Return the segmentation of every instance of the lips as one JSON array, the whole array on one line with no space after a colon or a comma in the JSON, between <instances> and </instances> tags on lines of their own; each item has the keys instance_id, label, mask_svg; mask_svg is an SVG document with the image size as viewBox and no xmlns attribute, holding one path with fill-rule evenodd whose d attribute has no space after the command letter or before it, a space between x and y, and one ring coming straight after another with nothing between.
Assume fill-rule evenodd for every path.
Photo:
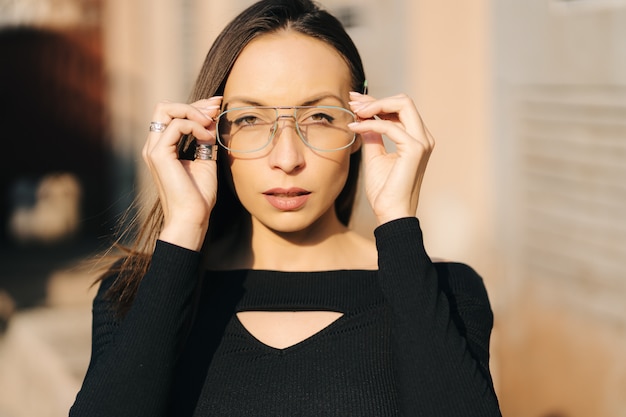
<instances>
[{"instance_id":1,"label":"lips","mask_svg":"<svg viewBox=\"0 0 626 417\"><path fill-rule=\"evenodd\" d=\"M263 194L269 203L278 210L285 211L294 211L303 207L309 199L311 192L307 190L299 188L291 188L287 189L279 188L276 188L265 191Z\"/></svg>"}]
</instances>

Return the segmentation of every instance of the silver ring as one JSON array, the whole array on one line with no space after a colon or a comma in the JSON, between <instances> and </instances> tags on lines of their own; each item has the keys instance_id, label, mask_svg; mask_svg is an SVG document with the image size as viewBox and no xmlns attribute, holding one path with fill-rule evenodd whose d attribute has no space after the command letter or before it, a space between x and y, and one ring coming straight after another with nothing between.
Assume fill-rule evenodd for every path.
<instances>
[{"instance_id":1,"label":"silver ring","mask_svg":"<svg viewBox=\"0 0 626 417\"><path fill-rule=\"evenodd\" d=\"M194 159L205 160L211 160L216 161L218 154L218 144L211 145L205 144L197 144L194 155Z\"/></svg>"},{"instance_id":2,"label":"silver ring","mask_svg":"<svg viewBox=\"0 0 626 417\"><path fill-rule=\"evenodd\" d=\"M167 126L167 124L166 123L156 122L151 122L149 127L149 131L152 132L163 132Z\"/></svg>"}]
</instances>

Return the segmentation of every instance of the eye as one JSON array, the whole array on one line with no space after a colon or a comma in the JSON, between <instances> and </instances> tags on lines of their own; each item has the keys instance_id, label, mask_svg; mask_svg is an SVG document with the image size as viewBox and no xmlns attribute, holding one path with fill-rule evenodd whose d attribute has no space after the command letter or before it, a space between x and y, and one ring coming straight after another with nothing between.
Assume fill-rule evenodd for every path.
<instances>
[{"instance_id":1,"label":"eye","mask_svg":"<svg viewBox=\"0 0 626 417\"><path fill-rule=\"evenodd\" d=\"M303 122L305 123L326 124L332 124L336 118L331 115L323 112L319 112L314 114L313 114L306 117Z\"/></svg>"},{"instance_id":2,"label":"eye","mask_svg":"<svg viewBox=\"0 0 626 417\"><path fill-rule=\"evenodd\" d=\"M238 127L253 126L254 126L260 123L260 121L258 117L253 115L245 115L235 119L233 122L234 125Z\"/></svg>"}]
</instances>

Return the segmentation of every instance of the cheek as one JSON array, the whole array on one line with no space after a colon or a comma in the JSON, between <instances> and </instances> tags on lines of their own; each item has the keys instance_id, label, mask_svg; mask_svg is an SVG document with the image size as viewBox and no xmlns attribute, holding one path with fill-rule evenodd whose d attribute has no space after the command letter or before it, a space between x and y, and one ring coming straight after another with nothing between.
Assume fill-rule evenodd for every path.
<instances>
[{"instance_id":1,"label":"cheek","mask_svg":"<svg viewBox=\"0 0 626 417\"><path fill-rule=\"evenodd\" d=\"M245 164L240 161L235 163L231 161L230 168L230 180L233 188L236 194L240 199L246 195L246 191L252 188L256 176L252 174L257 171L249 164Z\"/></svg>"},{"instance_id":2,"label":"cheek","mask_svg":"<svg viewBox=\"0 0 626 417\"><path fill-rule=\"evenodd\" d=\"M325 183L326 186L331 189L337 194L343 189L349 173L350 156L349 152L341 155L337 155L333 158L333 162L325 161L326 162L325 166L321 166L317 171L318 178Z\"/></svg>"},{"instance_id":3,"label":"cheek","mask_svg":"<svg viewBox=\"0 0 626 417\"><path fill-rule=\"evenodd\" d=\"M225 152L217 157L224 158L219 161L219 176L220 186L225 187L229 187L234 194L234 185L232 169L232 160L230 156Z\"/></svg>"}]
</instances>

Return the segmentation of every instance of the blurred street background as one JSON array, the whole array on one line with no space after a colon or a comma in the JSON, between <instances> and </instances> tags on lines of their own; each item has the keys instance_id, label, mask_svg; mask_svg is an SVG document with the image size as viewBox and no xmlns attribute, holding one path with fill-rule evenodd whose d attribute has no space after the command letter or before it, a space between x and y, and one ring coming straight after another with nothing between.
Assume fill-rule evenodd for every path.
<instances>
[{"instance_id":1,"label":"blurred street background","mask_svg":"<svg viewBox=\"0 0 626 417\"><path fill-rule=\"evenodd\" d=\"M626 417L626 0L320 0L322 4L342 20L363 55L371 94L380 97L404 92L413 97L437 144L429 165L418 210L430 256L469 263L484 277L496 319L492 340L492 372L505 417ZM0 417L66 417L89 361L91 308L96 270L84 261L96 259L109 247L120 218L135 199L150 203L155 195L140 156L153 107L160 100L185 101L211 42L227 22L252 0L0 0L0 120L0 413ZM375 222L361 195L353 227L370 238Z\"/></svg>"}]
</instances>

